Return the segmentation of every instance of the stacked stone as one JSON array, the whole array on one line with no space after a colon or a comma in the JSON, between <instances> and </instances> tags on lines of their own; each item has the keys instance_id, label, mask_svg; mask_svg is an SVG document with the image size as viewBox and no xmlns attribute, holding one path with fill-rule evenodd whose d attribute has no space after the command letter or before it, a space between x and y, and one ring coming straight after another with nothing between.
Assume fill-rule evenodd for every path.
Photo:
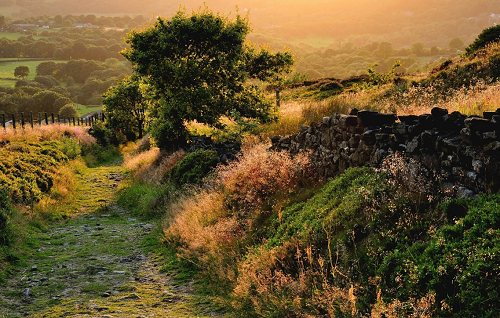
<instances>
[{"instance_id":1,"label":"stacked stone","mask_svg":"<svg viewBox=\"0 0 500 318\"><path fill-rule=\"evenodd\" d=\"M232 160L236 159L237 154L241 151L241 145L235 142L216 142L215 144L210 136L203 135L201 136L195 136L191 138L188 151L193 152L200 150L213 150L217 152L218 156L219 162L225 163Z\"/></svg>"},{"instance_id":2,"label":"stacked stone","mask_svg":"<svg viewBox=\"0 0 500 318\"><path fill-rule=\"evenodd\" d=\"M313 123L308 127L304 125L298 133L289 137L271 137L274 149L287 150L294 154L300 151L311 151L311 157L320 174L324 177L333 177L350 167L365 166L379 167L388 155L398 152L418 160L435 174L440 176L438 180L444 190L457 189L466 196L481 192L497 192L500 188L500 168L498 164L500 156L500 109L495 112L484 112L483 117L475 116L466 116L458 112L450 113L445 109L435 107L430 113L417 116L398 116L394 114L384 114L372 111L361 111L353 110L350 115L334 114L330 117L325 117L321 123Z\"/></svg>"}]
</instances>

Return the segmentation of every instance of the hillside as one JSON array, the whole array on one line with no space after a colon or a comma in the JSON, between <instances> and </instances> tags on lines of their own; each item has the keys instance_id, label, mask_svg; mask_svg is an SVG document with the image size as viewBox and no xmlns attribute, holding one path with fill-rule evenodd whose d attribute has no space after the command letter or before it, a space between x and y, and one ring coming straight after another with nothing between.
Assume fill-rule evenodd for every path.
<instances>
[{"instance_id":1,"label":"hillside","mask_svg":"<svg viewBox=\"0 0 500 318\"><path fill-rule=\"evenodd\" d=\"M183 117L183 105L188 104L188 115L202 113L216 96L204 90L217 71L198 74L200 57L178 69L179 61L166 54L161 60L177 74L174 88L164 78L159 49L147 37L125 56L130 58L147 56L147 64L133 70L139 75L151 78L143 91L158 99L148 100L147 119L159 126L144 126L152 134L137 141L136 123L129 120L135 108L126 108L119 102L107 106L124 113L124 120L95 124L91 130L63 125L0 131L0 265L0 282L9 287L0 293L0 308L30 316L98 315L134 317L140 315L270 317L471 317L498 317L500 302L500 76L500 25L483 30L463 53L437 61L429 72L400 73L395 54L381 57L380 42L372 54L386 61L384 67L368 66L366 73L306 80L299 75L269 84L260 104L271 108L279 87L280 104L274 121L245 116L234 110L204 122L203 116ZM204 26L191 21L216 21L220 27L225 23L204 11L203 19L178 16L175 25ZM464 2L456 2L458 11L450 10L450 18L479 12ZM416 11L429 4L428 16L436 18L429 2L405 4ZM176 37L165 47L196 47L196 40L186 46ZM496 2L475 2L483 13ZM252 51L247 51L244 60L235 60L231 65L252 61ZM324 1L325 8L336 5L349 17L349 8ZM381 10L387 8L378 3L369 7ZM332 49L331 55L351 54ZM297 2L289 1L290 8L299 8ZM182 125L172 127L180 118ZM205 97L201 106L197 97Z\"/></svg>"},{"instance_id":2,"label":"hillside","mask_svg":"<svg viewBox=\"0 0 500 318\"><path fill-rule=\"evenodd\" d=\"M277 1L245 0L235 1L207 1L189 0L181 2L189 9L196 9L205 4L216 11L227 12L235 12L237 7L243 12L249 12L254 30L292 41L338 47L344 43L351 42L357 45L362 45L374 42L391 42L398 46L410 46L413 42L422 41L430 47L435 46L446 47L451 39L458 37L469 44L481 30L499 21L500 17L498 1L494 0L427 1L397 1L393 0L377 1L359 0L351 1L337 0L333 1L317 0L305 2L299 0ZM147 17L159 15L169 16L179 9L179 3L159 1L146 1L139 3L135 1L96 1L54 0L20 1L2 0L0 6L5 15L18 19L38 15L92 14L97 15L134 15L141 14Z\"/></svg>"}]
</instances>

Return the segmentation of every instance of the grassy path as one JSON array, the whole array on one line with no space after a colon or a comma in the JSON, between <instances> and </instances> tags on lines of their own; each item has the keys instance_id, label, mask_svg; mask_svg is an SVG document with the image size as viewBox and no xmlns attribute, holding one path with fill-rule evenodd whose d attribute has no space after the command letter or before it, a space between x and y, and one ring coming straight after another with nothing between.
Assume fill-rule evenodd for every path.
<instances>
[{"instance_id":1,"label":"grassy path","mask_svg":"<svg viewBox=\"0 0 500 318\"><path fill-rule=\"evenodd\" d=\"M160 272L163 260L153 252L155 224L146 222L142 222L114 204L114 194L123 174L122 168L118 166L90 168L79 176L79 207L75 217L61 224L56 224L48 230L30 238L29 242L32 252L28 260L28 266L22 270L4 286L0 286L0 317L202 317L222 316L212 310L207 300L194 294L191 285L179 285L169 275Z\"/></svg>"}]
</instances>

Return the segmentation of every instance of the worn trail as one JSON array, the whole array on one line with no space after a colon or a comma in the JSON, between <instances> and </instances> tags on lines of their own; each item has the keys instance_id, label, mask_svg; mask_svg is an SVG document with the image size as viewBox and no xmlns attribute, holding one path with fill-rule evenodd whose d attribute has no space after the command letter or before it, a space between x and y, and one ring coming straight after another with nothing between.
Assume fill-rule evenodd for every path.
<instances>
[{"instance_id":1,"label":"worn trail","mask_svg":"<svg viewBox=\"0 0 500 318\"><path fill-rule=\"evenodd\" d=\"M142 222L114 204L114 194L118 184L123 177L121 166L90 168L80 176L79 194L80 200L77 216L42 233L30 238L31 254L27 266L4 286L0 287L0 317L183 317L206 317L223 316L213 310L207 300L194 294L191 285L178 285L172 277L160 271L163 260L147 247L155 227L154 223Z\"/></svg>"}]
</instances>

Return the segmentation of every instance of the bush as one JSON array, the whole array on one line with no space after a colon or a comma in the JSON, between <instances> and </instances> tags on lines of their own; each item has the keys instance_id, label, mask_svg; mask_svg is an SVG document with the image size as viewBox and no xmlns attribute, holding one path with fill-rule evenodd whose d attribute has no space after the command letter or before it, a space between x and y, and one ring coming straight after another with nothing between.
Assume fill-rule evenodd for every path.
<instances>
[{"instance_id":1,"label":"bush","mask_svg":"<svg viewBox=\"0 0 500 318\"><path fill-rule=\"evenodd\" d=\"M123 134L115 133L105 126L105 124L99 121L96 121L89 132L97 141L99 145L104 146L113 145L117 146L122 143L126 143L126 138Z\"/></svg>"},{"instance_id":2,"label":"bush","mask_svg":"<svg viewBox=\"0 0 500 318\"><path fill-rule=\"evenodd\" d=\"M203 180L219 162L217 152L212 150L200 150L195 152L194 152L187 155L173 166L167 175L168 180L178 186L186 184L201 184Z\"/></svg>"},{"instance_id":3,"label":"bush","mask_svg":"<svg viewBox=\"0 0 500 318\"><path fill-rule=\"evenodd\" d=\"M486 47L489 44L498 41L500 38L500 25L496 25L491 27L490 27L483 30L474 41L474 42L469 45L466 49L466 56L469 56L481 49Z\"/></svg>"},{"instance_id":4,"label":"bush","mask_svg":"<svg viewBox=\"0 0 500 318\"><path fill-rule=\"evenodd\" d=\"M59 164L68 160L66 156L58 150L59 142L46 142L38 144L34 144L17 142L13 142L6 147L0 148L0 185L6 189L10 197L12 203L17 203L32 204L40 200L42 193L48 193L54 184L54 177L55 169Z\"/></svg>"},{"instance_id":5,"label":"bush","mask_svg":"<svg viewBox=\"0 0 500 318\"><path fill-rule=\"evenodd\" d=\"M62 118L63 116L69 120L70 118L79 116L78 115L78 112L74 104L66 104L59 110L59 114Z\"/></svg>"},{"instance_id":6,"label":"bush","mask_svg":"<svg viewBox=\"0 0 500 318\"><path fill-rule=\"evenodd\" d=\"M387 255L380 269L385 286L380 286L387 290L398 290L397 297L402 301L410 297L416 297L431 293L435 294L436 309L440 316L483 317L497 317L500 304L500 292L498 288L500 281L500 211L498 207L500 203L500 195L496 194L467 202L454 200L443 205L446 214L452 209L459 207L463 213L467 213L463 218L455 219L454 224L445 226L434 233L432 239L425 244L417 243L404 251L395 251ZM410 263L412 270L408 270Z\"/></svg>"},{"instance_id":7,"label":"bush","mask_svg":"<svg viewBox=\"0 0 500 318\"><path fill-rule=\"evenodd\" d=\"M9 246L12 240L11 236L10 223L10 215L12 212L12 208L10 202L9 196L5 188L0 188L0 246Z\"/></svg>"}]
</instances>

